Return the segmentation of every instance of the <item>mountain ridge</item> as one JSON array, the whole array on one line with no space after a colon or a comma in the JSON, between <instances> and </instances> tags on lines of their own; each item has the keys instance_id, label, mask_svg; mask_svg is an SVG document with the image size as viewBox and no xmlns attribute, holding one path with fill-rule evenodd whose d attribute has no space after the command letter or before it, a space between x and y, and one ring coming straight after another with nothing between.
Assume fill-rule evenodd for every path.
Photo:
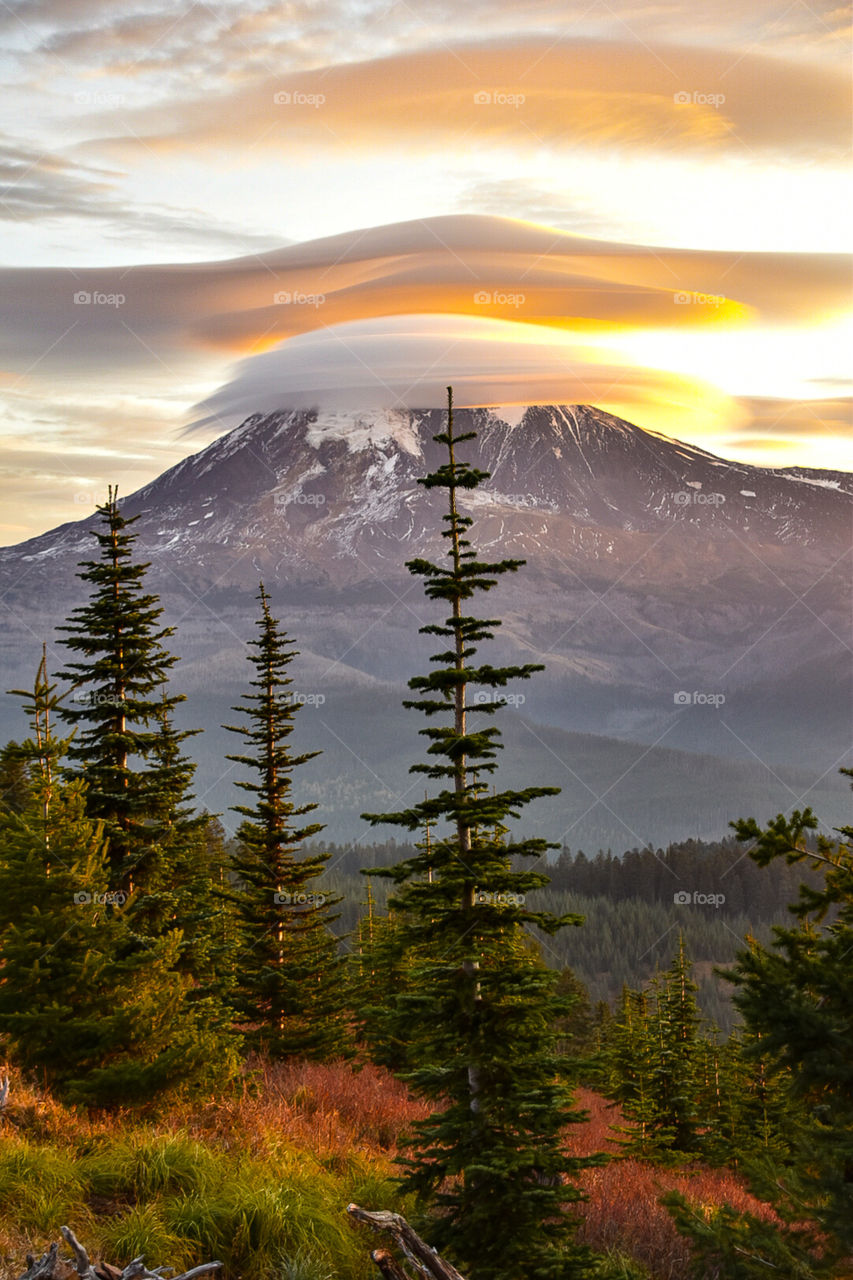
<instances>
[{"instance_id":1,"label":"mountain ridge","mask_svg":"<svg viewBox=\"0 0 853 1280\"><path fill-rule=\"evenodd\" d=\"M490 646L495 662L541 661L547 670L512 695L523 698L513 732L520 776L532 761L540 775L549 756L535 736L560 733L569 815L579 776L576 735L597 735L616 767L629 743L649 753L649 785L661 786L655 751L666 749L722 761L712 788L731 785L731 759L751 763L767 781L755 790L784 808L830 770L849 745L849 650L844 639L850 582L840 557L849 544L852 475L806 468L763 469L735 463L583 405L457 409L457 428L478 432L465 454L492 477L460 502L475 519L473 540L483 554L524 557L527 567L494 589L487 610L505 621ZM294 668L295 687L326 702L311 712L312 742L337 761L335 834L348 835L362 810L382 806L370 789L395 766L381 752L383 734L406 740L393 708L432 650L417 628L434 619L436 610L404 568L408 558L441 556L441 499L416 482L442 458L432 438L445 424L443 411L291 410L255 415L121 501L125 514L138 517L137 557L150 561L149 584L160 595L182 657L175 681L204 706L203 789L223 809L227 803L217 733L245 677L245 642L253 633L257 581L262 578L301 656ZM91 516L0 552L0 589L6 608L0 642L0 673L7 687L26 685L34 635L49 639L54 671L63 664L52 633L79 597L75 565L93 553ZM694 776L695 763L672 765L686 780L668 834L688 835L689 812L708 812ZM412 759L418 751L417 725L410 725ZM796 765L798 783L779 781ZM361 717L373 705L367 736Z\"/></svg>"}]
</instances>

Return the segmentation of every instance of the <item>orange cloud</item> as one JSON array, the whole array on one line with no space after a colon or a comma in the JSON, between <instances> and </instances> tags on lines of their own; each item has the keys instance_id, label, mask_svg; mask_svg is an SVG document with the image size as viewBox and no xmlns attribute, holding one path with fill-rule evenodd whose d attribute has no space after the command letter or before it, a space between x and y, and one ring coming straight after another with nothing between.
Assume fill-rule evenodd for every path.
<instances>
[{"instance_id":1,"label":"orange cloud","mask_svg":"<svg viewBox=\"0 0 853 1280\"><path fill-rule=\"evenodd\" d=\"M313 406L334 409L369 407L440 407L445 400L447 383L453 383L456 402L461 406L498 404L593 403L618 415L664 431L679 431L688 419L694 432L725 421L731 426L741 420L735 403L721 392L697 380L620 361L559 332L544 333L540 328L518 322L447 315L415 315L356 321L307 332L240 363L232 380L199 406L197 428L225 429L254 412Z\"/></svg>"},{"instance_id":2,"label":"orange cloud","mask_svg":"<svg viewBox=\"0 0 853 1280\"><path fill-rule=\"evenodd\" d=\"M589 239L505 219L457 215L379 227L295 245L272 253L213 263L102 269L0 269L0 357L5 367L22 372L36 360L41 374L59 371L75 374L86 368L137 369L157 359L179 377L202 358L256 352L301 333L363 319L431 313L513 321L583 334L613 329L677 328L809 322L838 313L849 305L848 260L839 254L766 254L654 249Z\"/></svg>"},{"instance_id":3,"label":"orange cloud","mask_svg":"<svg viewBox=\"0 0 853 1280\"><path fill-rule=\"evenodd\" d=\"M569 150L580 145L681 152L763 148L784 150L789 158L799 151L812 162L848 155L851 101L849 80L843 71L722 49L604 40L535 40L447 46L255 80L230 94L217 93L130 113L133 135L99 143L123 151L142 143L164 150L209 148L257 148L293 155L371 147L418 147L443 153L450 145L461 160L472 149L490 145Z\"/></svg>"}]
</instances>

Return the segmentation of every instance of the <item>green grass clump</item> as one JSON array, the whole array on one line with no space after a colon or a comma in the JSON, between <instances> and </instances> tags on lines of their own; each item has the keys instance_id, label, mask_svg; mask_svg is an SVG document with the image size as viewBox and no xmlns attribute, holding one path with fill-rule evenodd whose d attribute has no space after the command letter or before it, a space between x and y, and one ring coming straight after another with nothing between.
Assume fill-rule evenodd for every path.
<instances>
[{"instance_id":1,"label":"green grass clump","mask_svg":"<svg viewBox=\"0 0 853 1280\"><path fill-rule=\"evenodd\" d=\"M177 1270L187 1270L195 1259L194 1252L179 1235L170 1230L166 1224L162 1207L156 1203L132 1206L124 1214L101 1225L97 1235L101 1254L106 1260L119 1259L123 1265L142 1254L150 1267L167 1264Z\"/></svg>"},{"instance_id":2,"label":"green grass clump","mask_svg":"<svg viewBox=\"0 0 853 1280\"><path fill-rule=\"evenodd\" d=\"M163 1193L204 1193L218 1177L216 1156L199 1142L191 1139L182 1133L160 1134L144 1129L102 1141L83 1161L84 1176L91 1191L97 1195L127 1199L135 1203Z\"/></svg>"},{"instance_id":3,"label":"green grass clump","mask_svg":"<svg viewBox=\"0 0 853 1280\"><path fill-rule=\"evenodd\" d=\"M320 1158L271 1132L255 1155L236 1145L226 1149L179 1132L156 1132L147 1126L113 1133L102 1131L82 1144L69 1135L62 1145L35 1144L13 1131L0 1139L0 1213L38 1254L58 1235L61 1224L71 1224L90 1253L122 1266L141 1254L149 1267L170 1266L181 1269L218 1258L225 1264L224 1280L322 1280L345 1275L350 1280L372 1280L368 1242L349 1223L344 1209L353 1198L376 1207L393 1207L397 1199L386 1162L355 1152Z\"/></svg>"},{"instance_id":4,"label":"green grass clump","mask_svg":"<svg viewBox=\"0 0 853 1280\"><path fill-rule=\"evenodd\" d=\"M30 1143L26 1138L13 1138L0 1144L0 1217L3 1221L26 1224L27 1229L40 1234L58 1233L59 1227L72 1220L86 1224L90 1220L85 1201L84 1182L72 1157L50 1145Z\"/></svg>"}]
</instances>

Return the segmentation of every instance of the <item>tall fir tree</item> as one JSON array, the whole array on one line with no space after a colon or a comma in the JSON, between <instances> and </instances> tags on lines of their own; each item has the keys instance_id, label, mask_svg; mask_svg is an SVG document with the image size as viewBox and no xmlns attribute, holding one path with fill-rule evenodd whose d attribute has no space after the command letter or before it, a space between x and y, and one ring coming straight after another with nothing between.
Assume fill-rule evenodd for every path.
<instances>
[{"instance_id":1,"label":"tall fir tree","mask_svg":"<svg viewBox=\"0 0 853 1280\"><path fill-rule=\"evenodd\" d=\"M367 912L358 921L354 949L349 959L349 1003L356 1041L374 1063L398 1072L410 1064L408 1039L399 1039L399 1027L394 1016L394 1005L403 992L409 989L412 960L405 947L400 929L393 912L381 912L376 909L371 884L367 883Z\"/></svg>"},{"instance_id":2,"label":"tall fir tree","mask_svg":"<svg viewBox=\"0 0 853 1280\"><path fill-rule=\"evenodd\" d=\"M15 1061L72 1100L105 1105L151 1104L156 1098L206 1089L221 1084L236 1065L236 1041L213 1029L210 1007L190 1001L190 979L176 971L181 936L174 931L143 950L133 946L129 922L132 903L122 891L113 890L103 822L87 816L84 782L64 779L61 768L68 741L55 737L51 722L57 707L55 688L49 681L43 657L32 692L24 694L34 734L18 748L29 764L32 783L29 799L20 812L7 810L0 818L3 854L0 864L0 1030L8 1038Z\"/></svg>"},{"instance_id":3,"label":"tall fir tree","mask_svg":"<svg viewBox=\"0 0 853 1280\"><path fill-rule=\"evenodd\" d=\"M110 487L107 502L97 508L102 528L94 533L101 558L82 562L79 577L93 588L88 602L74 609L62 630L68 637L60 642L79 656L57 675L71 684L71 694L60 709L63 719L77 730L68 751L72 774L86 782L86 802L88 815L104 823L114 890L136 890L140 924L147 915L150 930L160 911L155 898L171 880L160 836L164 828L163 815L187 781L186 763L178 754L169 759L162 738L163 715L170 717L184 696L167 693L168 676L177 659L163 646L174 630L159 624L163 611L156 596L144 590L144 580L149 564L134 562L132 525L138 517L127 519L120 512L116 490ZM173 743L180 743L193 732L170 729Z\"/></svg>"},{"instance_id":4,"label":"tall fir tree","mask_svg":"<svg viewBox=\"0 0 853 1280\"><path fill-rule=\"evenodd\" d=\"M656 1050L648 993L623 987L618 1008L613 1018L606 1020L599 1061L599 1080L605 1095L620 1105L627 1123L616 1128L626 1153L649 1158L666 1145L669 1135L661 1132L658 1123L658 1109L652 1090Z\"/></svg>"},{"instance_id":5,"label":"tall fir tree","mask_svg":"<svg viewBox=\"0 0 853 1280\"><path fill-rule=\"evenodd\" d=\"M396 1002L396 1032L419 1065L405 1076L417 1094L437 1109L415 1128L412 1157L405 1160L404 1185L438 1210L431 1225L432 1241L474 1280L565 1280L585 1273L589 1255L574 1242L575 1223L568 1206L580 1197L574 1180L584 1161L565 1155L563 1129L578 1118L560 1074L556 1021L567 1005L555 995L556 979L524 945L527 924L550 933L581 918L528 910L525 895L549 883L540 871L514 869L517 861L541 859L549 846L544 839L510 839L506 825L531 801L558 792L548 785L489 793L484 780L495 769L500 734L497 726L474 727L472 716L491 719L502 705L494 696L469 700L472 685L495 692L542 669L533 664L500 667L474 663L478 644L491 639L499 620L470 616L467 603L523 564L520 560L480 561L466 534L473 522L459 511L459 493L474 490L488 474L458 459L457 446L475 434L456 435L449 387L447 427L434 438L446 451L447 460L419 483L446 492L447 510L443 520L449 565L438 565L419 558L408 563L409 571L425 580L426 596L449 606L450 616L421 630L444 641L430 673L408 681L419 696L403 703L443 722L426 727L428 762L411 767L440 786L437 794L400 812L364 815L371 823L394 823L411 831L431 829L430 847L378 874L390 876L397 888L390 904L414 962L408 990Z\"/></svg>"},{"instance_id":6,"label":"tall fir tree","mask_svg":"<svg viewBox=\"0 0 853 1280\"><path fill-rule=\"evenodd\" d=\"M241 780L236 784L253 797L253 803L233 806L243 819L237 831L238 849L230 868L240 887L233 895L239 943L234 1004L245 1025L248 1042L274 1058L331 1058L347 1050L344 1004L343 962L333 930L335 897L318 885L330 856L323 852L299 853L304 841L324 829L321 823L300 821L318 807L314 803L297 805L293 798L293 772L320 752L293 754L290 742L299 705L288 692L293 682L286 672L296 653L270 611L268 595L260 584L259 638L249 641L256 678L249 683L255 692L244 695L243 704L232 708L246 717L247 724L225 727L243 737L247 752L226 757L257 774L257 781Z\"/></svg>"}]
</instances>

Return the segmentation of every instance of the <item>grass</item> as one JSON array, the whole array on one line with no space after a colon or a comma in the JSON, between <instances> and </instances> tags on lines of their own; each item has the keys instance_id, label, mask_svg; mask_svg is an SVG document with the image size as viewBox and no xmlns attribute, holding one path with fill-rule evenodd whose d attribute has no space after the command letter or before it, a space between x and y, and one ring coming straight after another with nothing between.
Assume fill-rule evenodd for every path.
<instances>
[{"instance_id":1,"label":"grass","mask_svg":"<svg viewBox=\"0 0 853 1280\"><path fill-rule=\"evenodd\" d=\"M98 1116L61 1108L13 1077L11 1102L0 1136L0 1280L20 1275L26 1252L41 1252L64 1224L72 1225L92 1255L123 1264L143 1253L150 1267L168 1265L183 1268L217 1257L226 1264L225 1280L325 1280L339 1276L367 1280L373 1273L368 1244L346 1218L345 1207L352 1199L378 1208L399 1206L392 1161L400 1131L422 1111L397 1083L373 1068L303 1064L302 1069L258 1066L246 1076L241 1093L144 1123L129 1115Z\"/></svg>"},{"instance_id":2,"label":"grass","mask_svg":"<svg viewBox=\"0 0 853 1280\"><path fill-rule=\"evenodd\" d=\"M23 1270L26 1252L41 1253L67 1222L93 1255L122 1265L143 1253L149 1266L184 1268L219 1257L226 1265L225 1280L372 1280L376 1273L368 1255L375 1242L348 1221L344 1207L353 1200L367 1207L409 1211L394 1183L393 1157L408 1126L425 1112L396 1080L378 1068L312 1064L265 1066L256 1062L233 1094L144 1121L130 1114L97 1115L65 1108L24 1084L13 1071L9 1110L0 1121L0 1280L12 1280ZM726 1202L762 1216L770 1214L731 1173L695 1166L664 1170L634 1160L620 1160L582 1175L588 1200L578 1207L580 1237L608 1259L601 1274L611 1280L687 1280L689 1251L657 1197L675 1188L703 1207ZM609 1126L619 1122L618 1113L600 1097L582 1088L576 1101L590 1113L587 1123L571 1127L566 1141L577 1154L616 1148Z\"/></svg>"}]
</instances>

